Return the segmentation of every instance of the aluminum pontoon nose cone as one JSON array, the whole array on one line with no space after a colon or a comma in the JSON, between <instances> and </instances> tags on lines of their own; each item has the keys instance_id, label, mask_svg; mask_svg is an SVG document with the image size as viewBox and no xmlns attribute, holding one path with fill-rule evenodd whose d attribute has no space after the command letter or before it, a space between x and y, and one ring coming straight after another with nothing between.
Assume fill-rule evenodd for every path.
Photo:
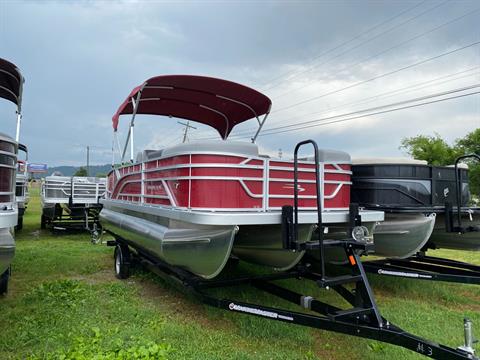
<instances>
[{"instance_id":1,"label":"aluminum pontoon nose cone","mask_svg":"<svg viewBox=\"0 0 480 360\"><path fill-rule=\"evenodd\" d=\"M361 242L367 242L369 234L369 233L368 229L364 226L355 226L352 230L352 236L356 241Z\"/></svg>"}]
</instances>

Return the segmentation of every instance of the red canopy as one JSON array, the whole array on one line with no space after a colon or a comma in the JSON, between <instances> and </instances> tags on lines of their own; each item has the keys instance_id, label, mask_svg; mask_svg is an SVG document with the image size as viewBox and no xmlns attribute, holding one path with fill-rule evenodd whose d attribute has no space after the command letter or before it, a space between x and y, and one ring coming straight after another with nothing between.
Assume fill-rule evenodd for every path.
<instances>
[{"instance_id":1,"label":"red canopy","mask_svg":"<svg viewBox=\"0 0 480 360\"><path fill-rule=\"evenodd\" d=\"M0 97L8 100L14 103L19 107L21 106L21 98L23 82L23 78L18 68L12 63L6 60L0 58Z\"/></svg>"},{"instance_id":2,"label":"red canopy","mask_svg":"<svg viewBox=\"0 0 480 360\"><path fill-rule=\"evenodd\" d=\"M268 97L253 89L233 82L209 77L185 75L168 75L150 78L141 85L134 88L127 98L121 105L112 118L113 128L117 130L120 115L133 114L132 98L137 102L137 96L141 91L137 114L163 115L191 120L211 126L217 130L223 138L227 138L234 126L249 119L263 115L270 111L271 101Z\"/></svg>"}]
</instances>

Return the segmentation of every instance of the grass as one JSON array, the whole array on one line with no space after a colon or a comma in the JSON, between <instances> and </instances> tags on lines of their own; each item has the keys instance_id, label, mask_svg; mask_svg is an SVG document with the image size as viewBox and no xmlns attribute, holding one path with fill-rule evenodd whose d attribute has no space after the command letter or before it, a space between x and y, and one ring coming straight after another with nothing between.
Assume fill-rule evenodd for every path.
<instances>
[{"instance_id":1,"label":"grass","mask_svg":"<svg viewBox=\"0 0 480 360\"><path fill-rule=\"evenodd\" d=\"M419 355L394 346L373 341L236 314L205 306L152 274L139 270L126 281L117 280L113 274L112 248L101 245L92 245L88 235L80 234L59 236L40 230L40 208L38 194L33 188L31 202L25 215L24 229L16 234L17 248L9 294L0 300L0 328L4 330L0 340L0 359L247 359L420 359ZM371 276L371 282L381 311L390 321L414 334L454 347L463 343L462 318L467 316L480 325L480 286L427 282ZM480 254L441 250L432 254L480 264ZM236 296L252 301L267 301L268 297L243 288L235 288ZM305 285L289 283L294 287L312 293L320 290ZM329 299L332 294L324 292ZM244 269L252 268L241 264ZM275 305L284 305L279 301Z\"/></svg>"}]
</instances>

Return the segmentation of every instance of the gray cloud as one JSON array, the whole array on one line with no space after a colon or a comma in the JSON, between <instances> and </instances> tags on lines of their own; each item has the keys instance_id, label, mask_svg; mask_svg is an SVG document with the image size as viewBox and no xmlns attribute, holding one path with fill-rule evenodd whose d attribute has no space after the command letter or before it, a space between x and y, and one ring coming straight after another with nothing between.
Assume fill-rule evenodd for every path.
<instances>
[{"instance_id":1,"label":"gray cloud","mask_svg":"<svg viewBox=\"0 0 480 360\"><path fill-rule=\"evenodd\" d=\"M173 3L140 1L132 2L30 2L0 1L0 56L16 63L26 76L22 140L30 146L32 161L45 161L51 165L84 163L86 144L96 146L91 159L96 163L109 163L112 137L110 118L133 86L154 75L177 73L202 74L225 78L263 89L274 99L274 109L279 109L311 97L358 82L480 39L479 11L376 57L371 56L478 8L478 1L379 2L375 1L309 2L212 2ZM398 155L401 137L436 131L450 140L480 126L479 96L468 98L340 124L260 138L261 147L275 151L281 147L286 153L299 139L313 135L325 147L341 149L360 155ZM309 120L317 117L309 114L339 106L331 114L337 114L480 82L478 72L467 78L356 107L343 104L471 67L480 65L480 45L409 70L272 115L266 128L293 121ZM181 128L174 120L139 117L137 133L137 147L169 144L180 136ZM419 6L311 64L311 59L415 5ZM14 108L1 102L2 131L14 134ZM299 76L287 78L268 86L269 81L287 72L303 71L321 62L326 62ZM428 9L432 10L402 26L389 30ZM204 126L192 132L192 138L204 136ZM350 51L346 50L362 42L366 43ZM239 130L252 127L253 123L242 126ZM127 119L123 119L122 137Z\"/></svg>"}]
</instances>

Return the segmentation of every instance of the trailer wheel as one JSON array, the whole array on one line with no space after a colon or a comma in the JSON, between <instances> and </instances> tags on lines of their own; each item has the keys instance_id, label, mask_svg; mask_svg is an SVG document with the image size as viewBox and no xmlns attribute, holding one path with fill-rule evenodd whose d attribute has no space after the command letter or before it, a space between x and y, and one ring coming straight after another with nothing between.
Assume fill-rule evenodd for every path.
<instances>
[{"instance_id":1,"label":"trailer wheel","mask_svg":"<svg viewBox=\"0 0 480 360\"><path fill-rule=\"evenodd\" d=\"M0 275L0 295L4 295L5 294L8 292L8 285L11 273L11 268L9 267L4 273Z\"/></svg>"},{"instance_id":2,"label":"trailer wheel","mask_svg":"<svg viewBox=\"0 0 480 360\"><path fill-rule=\"evenodd\" d=\"M122 244L118 244L115 249L114 256L114 264L115 276L119 279L125 279L129 277L130 273L130 252L127 246Z\"/></svg>"}]
</instances>

